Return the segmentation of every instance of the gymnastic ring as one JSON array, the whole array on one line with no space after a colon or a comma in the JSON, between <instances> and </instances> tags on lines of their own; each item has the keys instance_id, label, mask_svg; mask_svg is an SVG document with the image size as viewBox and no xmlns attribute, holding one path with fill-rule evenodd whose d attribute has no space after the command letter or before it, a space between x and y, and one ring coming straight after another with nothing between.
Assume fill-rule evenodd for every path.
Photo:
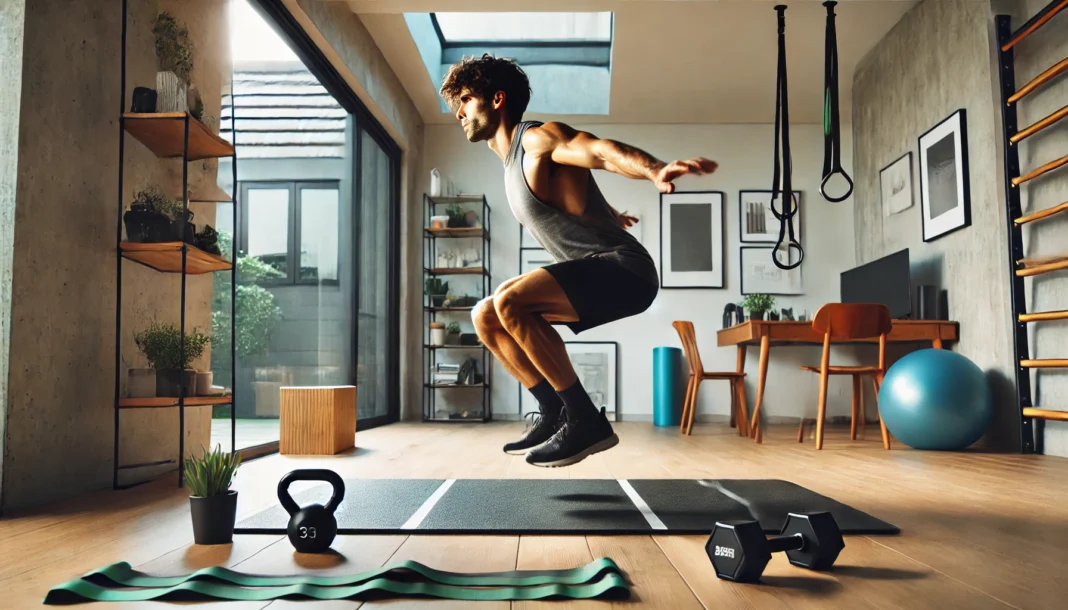
<instances>
[{"instance_id":1,"label":"gymnastic ring","mask_svg":"<svg viewBox=\"0 0 1068 610\"><path fill-rule=\"evenodd\" d=\"M799 203L793 193L791 193L790 198L793 205L790 211L784 211L780 213L776 210L775 205L777 198L774 193L770 202L770 207L773 214L776 219L782 221L790 220L796 215L799 210ZM783 197L781 201L785 202L785 197ZM783 193L779 193L780 196L785 194Z\"/></svg>"},{"instance_id":2,"label":"gymnastic ring","mask_svg":"<svg viewBox=\"0 0 1068 610\"><path fill-rule=\"evenodd\" d=\"M800 243L795 240L792 240L785 243L788 253L790 248L796 248L799 254L798 259L794 264L787 265L780 262L777 255L780 251L780 247L784 242L778 242L773 250L773 261L778 268L786 270L794 269L802 264L804 257L804 251Z\"/></svg>"},{"instance_id":3,"label":"gymnastic ring","mask_svg":"<svg viewBox=\"0 0 1068 610\"><path fill-rule=\"evenodd\" d=\"M819 192L824 198L830 202L841 202L848 198L853 193L854 184L850 177L842 170L837 170L829 173L824 177L820 185ZM839 198L834 198L828 195L825 191L826 184L836 173L841 175L847 182L849 186L847 192Z\"/></svg>"}]
</instances>

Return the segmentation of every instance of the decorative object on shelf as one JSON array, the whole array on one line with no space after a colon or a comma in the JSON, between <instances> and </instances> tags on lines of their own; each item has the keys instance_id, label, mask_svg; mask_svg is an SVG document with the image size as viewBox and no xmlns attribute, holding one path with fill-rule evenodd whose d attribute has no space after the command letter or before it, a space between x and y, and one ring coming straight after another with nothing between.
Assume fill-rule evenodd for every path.
<instances>
[{"instance_id":1,"label":"decorative object on shelf","mask_svg":"<svg viewBox=\"0 0 1068 610\"><path fill-rule=\"evenodd\" d=\"M184 360L182 358L182 334L176 325L154 321L135 336L135 343L156 373L156 395L163 397L175 397L182 393L187 396L196 396L196 371L188 367L191 363L202 355L204 349L211 341L211 337L196 330L185 335Z\"/></svg>"},{"instance_id":2,"label":"decorative object on shelf","mask_svg":"<svg viewBox=\"0 0 1068 610\"><path fill-rule=\"evenodd\" d=\"M779 295L797 295L802 294L802 278L800 266L789 269L782 269L775 265L770 252L774 247L741 246L740 251L740 293L744 295L761 293Z\"/></svg>"},{"instance_id":3,"label":"decorative object on shelf","mask_svg":"<svg viewBox=\"0 0 1068 610\"><path fill-rule=\"evenodd\" d=\"M199 121L203 121L204 104L200 93L195 84L191 84L188 93L188 105L190 114Z\"/></svg>"},{"instance_id":4,"label":"decorative object on shelf","mask_svg":"<svg viewBox=\"0 0 1068 610\"><path fill-rule=\"evenodd\" d=\"M182 203L169 196L161 189L155 186L150 186L135 193L129 209L124 214L124 224L126 228L128 241L136 243L153 243L170 241L172 236L172 222L181 212Z\"/></svg>"},{"instance_id":5,"label":"decorative object on shelf","mask_svg":"<svg viewBox=\"0 0 1068 610\"><path fill-rule=\"evenodd\" d=\"M199 396L210 396L216 394L213 385L213 372L209 370L210 371L197 371L195 375L195 390L194 395Z\"/></svg>"},{"instance_id":6,"label":"decorative object on shelf","mask_svg":"<svg viewBox=\"0 0 1068 610\"><path fill-rule=\"evenodd\" d=\"M430 299L432 307L442 307L449 290L449 282L443 282L440 278L430 277L425 280L425 290Z\"/></svg>"},{"instance_id":7,"label":"decorative object on shelf","mask_svg":"<svg viewBox=\"0 0 1068 610\"><path fill-rule=\"evenodd\" d=\"M580 382L589 395L592 402L598 409L604 407L608 421L618 421L618 400L617 395L619 346L618 342L586 341L564 341L565 347ZM537 399L518 383L520 394L520 415L524 416L528 413L538 411Z\"/></svg>"},{"instance_id":8,"label":"decorative object on shelf","mask_svg":"<svg viewBox=\"0 0 1068 610\"><path fill-rule=\"evenodd\" d=\"M660 247L660 268L661 288L683 288L712 289L725 287L724 252L724 194L718 191L698 192L688 192L660 193L661 232Z\"/></svg>"},{"instance_id":9,"label":"decorative object on shelf","mask_svg":"<svg viewBox=\"0 0 1068 610\"><path fill-rule=\"evenodd\" d=\"M157 112L185 112L189 110L188 91L193 65L193 45L186 27L177 20L167 11L159 13L152 31L155 37L155 47L158 64L158 71L156 77L157 103Z\"/></svg>"},{"instance_id":10,"label":"decorative object on shelf","mask_svg":"<svg viewBox=\"0 0 1068 610\"><path fill-rule=\"evenodd\" d=\"M477 346L481 344L481 341L476 333L460 333L459 338L459 345L466 346Z\"/></svg>"},{"instance_id":11,"label":"decorative object on shelf","mask_svg":"<svg viewBox=\"0 0 1068 610\"><path fill-rule=\"evenodd\" d=\"M127 389L126 396L129 398L155 398L157 382L156 372L154 368L129 368L127 376Z\"/></svg>"},{"instance_id":12,"label":"decorative object on shelf","mask_svg":"<svg viewBox=\"0 0 1068 610\"><path fill-rule=\"evenodd\" d=\"M449 215L436 215L431 217L431 223L430 228L437 229L442 229L448 226L449 219Z\"/></svg>"},{"instance_id":13,"label":"decorative object on shelf","mask_svg":"<svg viewBox=\"0 0 1068 610\"><path fill-rule=\"evenodd\" d=\"M448 218L447 225L448 228L458 228L462 227L475 226L474 224L469 225L467 222L467 216L468 212L462 208L459 204L455 204L448 206L447 211ZM477 222L477 215L475 219Z\"/></svg>"},{"instance_id":14,"label":"decorative object on shelf","mask_svg":"<svg viewBox=\"0 0 1068 610\"><path fill-rule=\"evenodd\" d=\"M753 320L763 320L767 312L771 311L774 306L775 299L771 295L760 293L752 293L745 296L742 302L742 306L749 312L749 318Z\"/></svg>"},{"instance_id":15,"label":"decorative object on shelf","mask_svg":"<svg viewBox=\"0 0 1068 610\"><path fill-rule=\"evenodd\" d=\"M912 152L909 151L880 170L881 201L885 216L891 216L900 213L913 206L912 165Z\"/></svg>"},{"instance_id":16,"label":"decorative object on shelf","mask_svg":"<svg viewBox=\"0 0 1068 610\"><path fill-rule=\"evenodd\" d=\"M196 246L206 252L217 255L221 255L221 250L218 244L218 233L212 226L205 224L201 232L196 234Z\"/></svg>"},{"instance_id":17,"label":"decorative object on shelf","mask_svg":"<svg viewBox=\"0 0 1068 610\"><path fill-rule=\"evenodd\" d=\"M134 88L132 98L130 111L134 113L154 113L157 109L157 92L153 89L139 86Z\"/></svg>"},{"instance_id":18,"label":"decorative object on shelf","mask_svg":"<svg viewBox=\"0 0 1068 610\"><path fill-rule=\"evenodd\" d=\"M440 171L436 168L432 168L430 172L430 197L440 197L442 194L442 184Z\"/></svg>"},{"instance_id":19,"label":"decorative object on shelf","mask_svg":"<svg viewBox=\"0 0 1068 610\"><path fill-rule=\"evenodd\" d=\"M778 243L781 221L775 217L772 207L773 191L769 190L741 190L739 194L739 229L740 241L744 243ZM798 211L789 221L793 226L793 235L797 242L801 242L801 201L802 195L801 191L793 191L793 205ZM783 203L779 201L777 205Z\"/></svg>"},{"instance_id":20,"label":"decorative object on shelf","mask_svg":"<svg viewBox=\"0 0 1068 610\"><path fill-rule=\"evenodd\" d=\"M446 326L445 344L450 345L458 344L459 336L461 332L461 325L455 321L451 321Z\"/></svg>"},{"instance_id":21,"label":"decorative object on shelf","mask_svg":"<svg viewBox=\"0 0 1068 610\"><path fill-rule=\"evenodd\" d=\"M734 325L735 313L737 310L737 306L733 303L727 303L722 314L722 328L728 328Z\"/></svg>"},{"instance_id":22,"label":"decorative object on shelf","mask_svg":"<svg viewBox=\"0 0 1068 610\"><path fill-rule=\"evenodd\" d=\"M430 331L430 345L437 347L445 345L445 323L436 321L434 321L429 323Z\"/></svg>"},{"instance_id":23,"label":"decorative object on shelf","mask_svg":"<svg viewBox=\"0 0 1068 610\"><path fill-rule=\"evenodd\" d=\"M185 461L186 473L190 490L190 506L195 545L231 544L236 518L237 491L230 488L241 461L239 453L223 453L219 444L215 449L209 452L205 448L200 457L191 457Z\"/></svg>"},{"instance_id":24,"label":"decorative object on shelf","mask_svg":"<svg viewBox=\"0 0 1068 610\"><path fill-rule=\"evenodd\" d=\"M921 207L921 221L923 241L928 242L971 224L966 118L966 111L961 108L919 137L919 164Z\"/></svg>"},{"instance_id":25,"label":"decorative object on shelf","mask_svg":"<svg viewBox=\"0 0 1068 610\"><path fill-rule=\"evenodd\" d=\"M791 321L795 320L794 314L792 308L783 308L781 311L781 316L783 320Z\"/></svg>"}]
</instances>

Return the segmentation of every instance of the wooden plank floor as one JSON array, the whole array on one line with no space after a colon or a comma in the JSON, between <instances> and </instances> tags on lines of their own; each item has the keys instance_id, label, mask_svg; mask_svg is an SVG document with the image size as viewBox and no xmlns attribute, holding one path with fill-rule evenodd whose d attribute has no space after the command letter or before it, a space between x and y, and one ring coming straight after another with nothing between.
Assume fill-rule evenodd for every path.
<instances>
[{"instance_id":1,"label":"wooden plank floor","mask_svg":"<svg viewBox=\"0 0 1068 610\"><path fill-rule=\"evenodd\" d=\"M744 585L717 580L704 553L702 536L338 536L334 555L298 555L283 536L237 536L233 545L200 548L192 544L187 492L176 488L172 477L121 492L102 491L0 520L0 608L36 608L50 587L102 565L123 560L152 573L179 574L214 564L257 573L353 573L408 558L442 569L464 571L570 568L607 555L619 563L633 583L633 599L618 606L680 610L691 608L1063 608L1068 577L1068 459L1013 454L916 452L897 444L891 452L882 449L876 426L869 426L867 440L849 442L847 429L830 428L824 450L817 453L811 441L798 445L793 427L771 427L762 446L740 437L724 426L698 426L690 437L642 423L618 423L621 444L568 469L537 469L499 449L523 428L519 422L482 425L398 424L357 433L357 450L345 455L324 458L271 456L247 463L238 473L239 519L272 505L279 476L294 467L330 467L346 477L571 478L781 478L852 505L903 528L901 536L850 536L833 573L815 573L790 566L781 553L774 556L761 585ZM351 600L315 604L325 609L436 607L455 608L601 608L614 604L599 601L478 604L427 600L397 600L362 604ZM201 604L245 609L306 607L307 602L278 600L273 602ZM93 603L90 608L130 608L134 605ZM173 603L137 604L138 608L173 607Z\"/></svg>"}]
</instances>

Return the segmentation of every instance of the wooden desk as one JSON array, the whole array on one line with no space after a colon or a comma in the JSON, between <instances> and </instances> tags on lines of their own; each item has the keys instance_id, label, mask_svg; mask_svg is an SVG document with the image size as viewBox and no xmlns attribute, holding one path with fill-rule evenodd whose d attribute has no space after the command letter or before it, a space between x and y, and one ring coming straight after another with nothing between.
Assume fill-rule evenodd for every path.
<instances>
[{"instance_id":1,"label":"wooden desk","mask_svg":"<svg viewBox=\"0 0 1068 610\"><path fill-rule=\"evenodd\" d=\"M811 321L780 321L750 320L717 332L717 343L718 347L737 346L737 372L744 372L747 348L751 345L760 345L760 353L757 394L750 434L755 436L757 442L762 442L762 430L759 424L759 415L765 387L770 346L804 345L808 344L823 345L823 335L813 330ZM942 349L944 341L954 341L958 339L959 324L953 321L933 320L894 320L891 331L887 336L887 343L930 343L935 349ZM832 344L878 344L878 338L855 340L832 340Z\"/></svg>"}]
</instances>

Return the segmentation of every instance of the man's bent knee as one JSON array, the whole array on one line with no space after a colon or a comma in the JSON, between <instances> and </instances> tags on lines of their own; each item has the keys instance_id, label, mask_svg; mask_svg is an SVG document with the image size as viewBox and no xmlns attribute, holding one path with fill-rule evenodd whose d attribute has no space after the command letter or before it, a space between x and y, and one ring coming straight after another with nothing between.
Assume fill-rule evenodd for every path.
<instances>
[{"instance_id":1,"label":"man's bent knee","mask_svg":"<svg viewBox=\"0 0 1068 610\"><path fill-rule=\"evenodd\" d=\"M477 334L483 336L488 332L501 326L495 307L493 297L486 297L477 303L472 310L472 321Z\"/></svg>"}]
</instances>

